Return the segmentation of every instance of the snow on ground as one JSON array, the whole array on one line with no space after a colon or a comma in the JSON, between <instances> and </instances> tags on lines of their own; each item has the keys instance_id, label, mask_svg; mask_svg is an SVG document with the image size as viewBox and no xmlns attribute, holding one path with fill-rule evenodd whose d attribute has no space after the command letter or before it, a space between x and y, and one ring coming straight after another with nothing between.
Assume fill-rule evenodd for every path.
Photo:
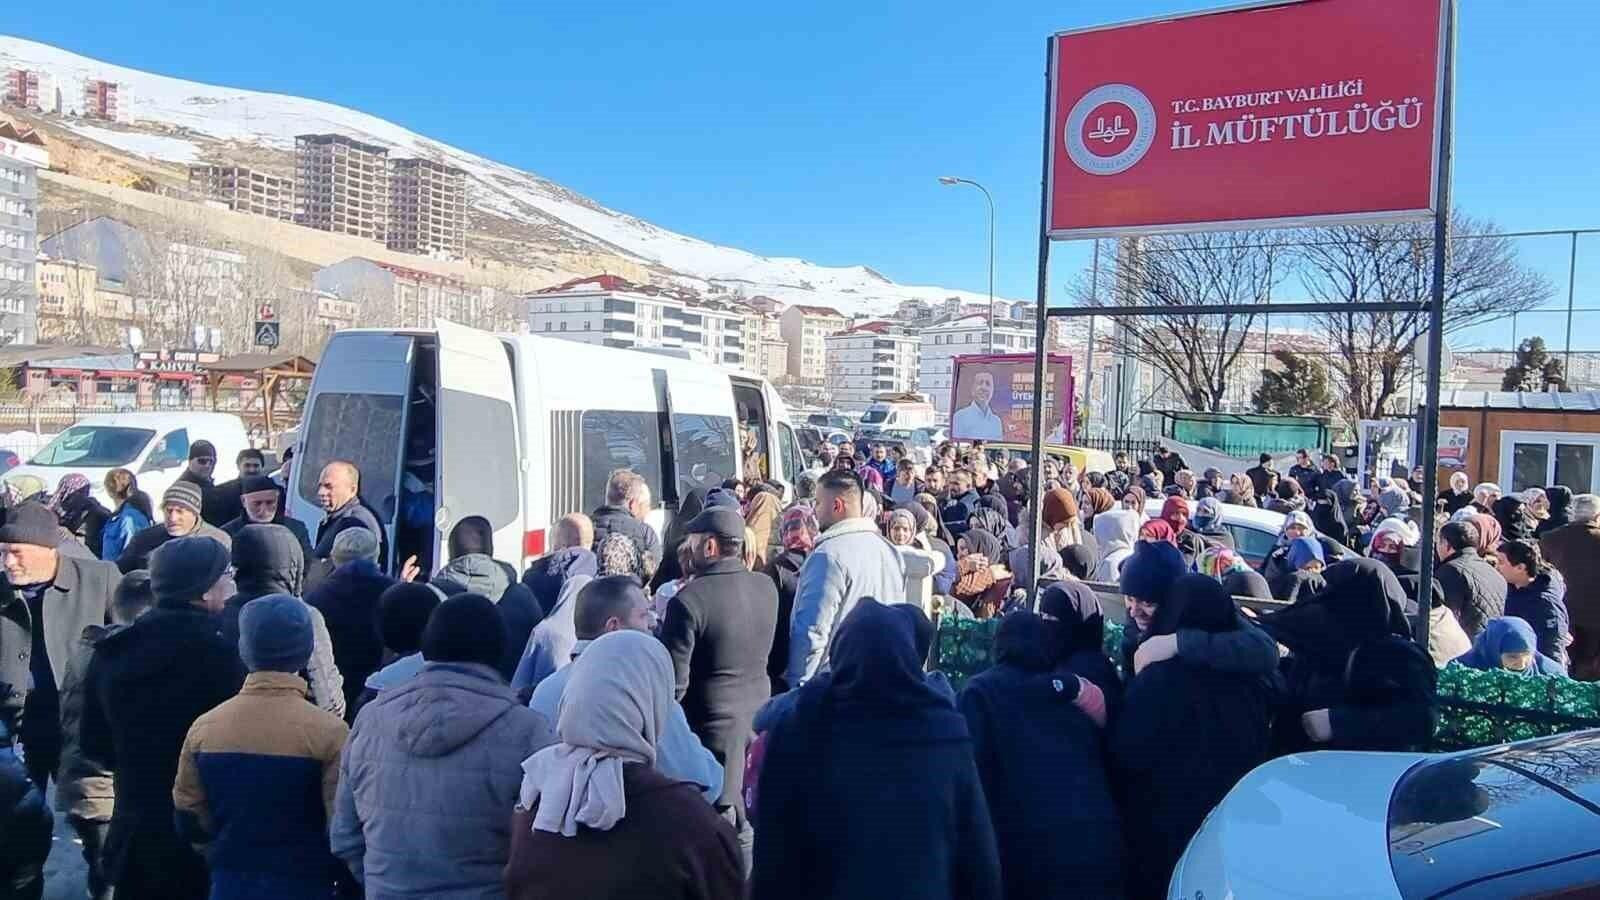
<instances>
[{"instance_id":1,"label":"snow on ground","mask_svg":"<svg viewBox=\"0 0 1600 900\"><path fill-rule=\"evenodd\" d=\"M132 132L116 131L105 128L74 122L62 123L74 133L127 152L153 159L183 163L191 163L200 160L200 149L192 142L176 138Z\"/></svg>"},{"instance_id":2,"label":"snow on ground","mask_svg":"<svg viewBox=\"0 0 1600 900\"><path fill-rule=\"evenodd\" d=\"M742 289L746 294L766 294L785 302L830 305L849 312L880 314L909 298L939 300L956 295L969 302L983 302L984 295L941 288L898 285L863 266L829 267L794 258L765 257L668 231L629 215L605 208L542 177L436 142L377 117L329 103L285 95L206 85L99 62L44 44L0 35L0 72L14 67L37 68L52 73L64 97L72 97L86 78L100 78L128 85L130 120L166 123L217 139L251 142L283 150L292 149L295 134L337 132L391 148L391 156L436 155L468 172L475 182L469 195L473 205L514 220L527 221L533 209L634 257L698 280ZM197 152L193 143L154 135L135 142L134 135L73 124L74 130L126 150L176 162L193 162Z\"/></svg>"}]
</instances>

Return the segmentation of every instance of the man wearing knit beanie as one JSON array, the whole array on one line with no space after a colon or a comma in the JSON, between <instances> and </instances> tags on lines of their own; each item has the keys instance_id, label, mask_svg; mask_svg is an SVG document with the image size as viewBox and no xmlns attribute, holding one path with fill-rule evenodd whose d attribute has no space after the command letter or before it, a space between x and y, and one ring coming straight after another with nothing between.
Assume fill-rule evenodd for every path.
<instances>
[{"instance_id":1,"label":"man wearing knit beanie","mask_svg":"<svg viewBox=\"0 0 1600 900\"><path fill-rule=\"evenodd\" d=\"M272 594L249 601L240 612L238 652L250 672L238 694L197 719L185 738L172 791L179 831L192 844L204 847L211 864L211 896L328 896L332 892L331 860L325 836L333 805L339 758L349 732L341 718L306 702L307 684L298 674L310 660L314 639L310 609L299 599L286 594ZM308 805L299 798L321 795L322 804ZM272 793L264 796L259 786L271 783ZM262 806L280 797L271 809Z\"/></svg>"},{"instance_id":2,"label":"man wearing knit beanie","mask_svg":"<svg viewBox=\"0 0 1600 900\"><path fill-rule=\"evenodd\" d=\"M185 737L198 718L236 694L246 675L237 648L220 637L213 615L227 595L217 588L230 559L221 544L207 537L188 536L170 539L150 556L150 585L157 607L97 644L86 678L85 696L100 701L86 704L81 732L82 752L89 759L116 759L117 797L106 842L105 869L114 874L115 895L130 897L204 898L211 889L205 861L176 829L173 786ZM257 727L278 729L282 718L257 719Z\"/></svg>"},{"instance_id":3,"label":"man wearing knit beanie","mask_svg":"<svg viewBox=\"0 0 1600 900\"><path fill-rule=\"evenodd\" d=\"M521 786L523 761L555 740L546 718L521 704L495 667L503 656L504 631L494 604L482 595L467 593L452 597L436 607L422 636L423 668L414 678L384 690L360 711L342 759L328 845L363 882L367 896L498 896L504 893L504 866L511 849L505 811L516 804ZM369 854L384 865L364 866Z\"/></svg>"},{"instance_id":4,"label":"man wearing knit beanie","mask_svg":"<svg viewBox=\"0 0 1600 900\"><path fill-rule=\"evenodd\" d=\"M158 547L175 538L192 536L209 538L220 544L226 552L231 546L231 537L225 532L207 523L202 517L204 494L202 488L192 481L180 479L172 484L162 496L159 521L135 534L116 561L119 569L124 573L151 566L151 556Z\"/></svg>"},{"instance_id":5,"label":"man wearing knit beanie","mask_svg":"<svg viewBox=\"0 0 1600 900\"><path fill-rule=\"evenodd\" d=\"M0 532L0 559L5 583L0 588L0 720L0 746L8 750L19 737L26 750L26 774L42 793L58 768L64 743L61 721L61 685L65 683L66 668L86 628L109 624L111 600L120 577L115 567L91 558L80 558L57 551L60 529L56 515L40 503L27 502L10 509Z\"/></svg>"}]
</instances>

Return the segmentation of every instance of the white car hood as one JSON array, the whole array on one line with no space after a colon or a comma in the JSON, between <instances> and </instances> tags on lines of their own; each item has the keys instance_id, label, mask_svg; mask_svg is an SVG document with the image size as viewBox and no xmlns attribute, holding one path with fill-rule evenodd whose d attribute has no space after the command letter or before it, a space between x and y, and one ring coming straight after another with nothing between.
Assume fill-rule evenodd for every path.
<instances>
[{"instance_id":1,"label":"white car hood","mask_svg":"<svg viewBox=\"0 0 1600 900\"><path fill-rule=\"evenodd\" d=\"M1431 758L1423 754L1393 753L1316 752L1289 756L1264 763L1241 780L1205 821L1177 866L1169 891L1169 898L1220 900L1373 900L1400 897L1391 866L1387 832L1389 805L1396 783L1408 769Z\"/></svg>"}]
</instances>

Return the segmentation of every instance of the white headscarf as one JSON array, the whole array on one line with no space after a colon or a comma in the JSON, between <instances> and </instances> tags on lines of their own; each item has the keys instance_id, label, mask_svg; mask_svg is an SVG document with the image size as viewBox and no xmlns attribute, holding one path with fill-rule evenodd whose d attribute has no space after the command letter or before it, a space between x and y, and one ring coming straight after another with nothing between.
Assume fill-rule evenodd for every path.
<instances>
[{"instance_id":1,"label":"white headscarf","mask_svg":"<svg viewBox=\"0 0 1600 900\"><path fill-rule=\"evenodd\" d=\"M525 809L535 809L532 829L573 837L580 825L604 831L616 825L626 814L623 786L624 763L654 764L658 740L671 714L674 679L672 663L663 645L649 634L624 629L595 639L574 662L558 708L558 743L537 752L522 763L524 775L518 803Z\"/></svg>"},{"instance_id":2,"label":"white headscarf","mask_svg":"<svg viewBox=\"0 0 1600 900\"><path fill-rule=\"evenodd\" d=\"M1093 532L1099 547L1102 559L1118 551L1131 549L1137 538L1139 528L1142 523L1142 517L1133 511L1113 509L1097 515L1093 527Z\"/></svg>"}]
</instances>

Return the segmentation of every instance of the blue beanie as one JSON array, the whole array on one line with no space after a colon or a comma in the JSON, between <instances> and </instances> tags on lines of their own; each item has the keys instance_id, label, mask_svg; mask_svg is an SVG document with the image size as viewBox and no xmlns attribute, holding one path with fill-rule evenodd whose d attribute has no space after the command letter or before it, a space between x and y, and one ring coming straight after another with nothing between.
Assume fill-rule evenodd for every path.
<instances>
[{"instance_id":1,"label":"blue beanie","mask_svg":"<svg viewBox=\"0 0 1600 900\"><path fill-rule=\"evenodd\" d=\"M1171 584L1188 571L1180 550L1174 544L1164 541L1139 541L1134 546L1133 554L1123 563L1120 578L1120 590L1123 595L1156 602L1163 597Z\"/></svg>"},{"instance_id":2,"label":"blue beanie","mask_svg":"<svg viewBox=\"0 0 1600 900\"><path fill-rule=\"evenodd\" d=\"M313 650L314 640L313 625L308 606L298 598L282 593L268 595L246 602L239 613L239 653L246 667L253 672L264 671L298 672L307 666Z\"/></svg>"},{"instance_id":3,"label":"blue beanie","mask_svg":"<svg viewBox=\"0 0 1600 900\"><path fill-rule=\"evenodd\" d=\"M1300 537L1290 543L1287 555L1291 567L1297 570L1312 561L1325 562L1325 558L1322 546L1316 538L1310 537Z\"/></svg>"}]
</instances>

